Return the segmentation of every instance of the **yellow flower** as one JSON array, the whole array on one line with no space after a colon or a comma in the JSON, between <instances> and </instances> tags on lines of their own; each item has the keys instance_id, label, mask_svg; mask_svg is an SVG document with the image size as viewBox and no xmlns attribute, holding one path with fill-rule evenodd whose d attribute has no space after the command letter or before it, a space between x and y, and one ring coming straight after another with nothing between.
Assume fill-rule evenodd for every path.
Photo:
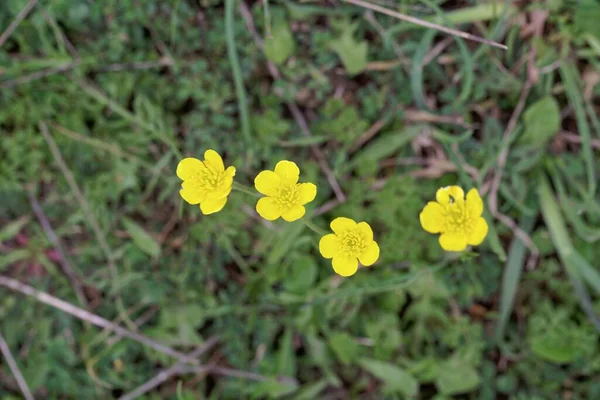
<instances>
[{"instance_id":1,"label":"yellow flower","mask_svg":"<svg viewBox=\"0 0 600 400\"><path fill-rule=\"evenodd\" d=\"M277 163L275 167L274 171L268 170L263 171L258 174L254 181L256 190L267 197L262 198L257 202L256 207L258 214L267 220L275 220L281 217L286 221L290 222L300 219L306 212L304 205L314 200L317 192L317 187L311 183L298 183L300 170L294 162L284 160Z\"/></svg>"},{"instance_id":2,"label":"yellow flower","mask_svg":"<svg viewBox=\"0 0 600 400\"><path fill-rule=\"evenodd\" d=\"M340 275L345 277L353 275L358 270L358 261L365 266L370 266L374 264L379 257L380 251L378 244L373 240L373 232L368 223L364 222L357 223L352 219L340 217L335 219L331 222L330 226L334 234L328 234L322 237L319 243L319 249L322 256L328 259L332 259L332 265L335 272Z\"/></svg>"},{"instance_id":3,"label":"yellow flower","mask_svg":"<svg viewBox=\"0 0 600 400\"><path fill-rule=\"evenodd\" d=\"M482 215L484 206L481 197L476 189L472 189L468 192L465 201L463 189L457 186L451 186L438 189L436 195L437 202L428 202L420 214L419 218L423 229L431 233L440 233L439 242L442 248L447 251L464 251L468 245L478 245L482 243L488 232L488 226Z\"/></svg>"},{"instance_id":4,"label":"yellow flower","mask_svg":"<svg viewBox=\"0 0 600 400\"><path fill-rule=\"evenodd\" d=\"M207 215L220 211L225 205L227 201L227 197L231 191L236 169L232 166L225 169L223 161L220 155L212 149L207 149L204 154L204 161L194 158L185 158L179 162L176 173L179 178L183 180L182 187L180 194L184 200L190 204L200 204L200 208L203 214Z\"/></svg>"}]
</instances>

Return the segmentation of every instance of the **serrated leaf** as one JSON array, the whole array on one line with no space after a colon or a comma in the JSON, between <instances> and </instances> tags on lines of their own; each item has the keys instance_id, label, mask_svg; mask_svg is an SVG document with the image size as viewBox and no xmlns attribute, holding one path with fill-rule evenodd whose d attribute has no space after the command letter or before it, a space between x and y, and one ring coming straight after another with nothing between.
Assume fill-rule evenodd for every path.
<instances>
[{"instance_id":1,"label":"serrated leaf","mask_svg":"<svg viewBox=\"0 0 600 400\"><path fill-rule=\"evenodd\" d=\"M329 44L330 48L336 52L340 58L347 72L351 75L356 75L365 69L368 63L367 56L367 52L368 50L366 41L359 41L354 38L354 33L355 27L349 24L348 24L343 31L340 37L331 41Z\"/></svg>"},{"instance_id":2,"label":"serrated leaf","mask_svg":"<svg viewBox=\"0 0 600 400\"><path fill-rule=\"evenodd\" d=\"M358 361L362 368L363 368L381 380L385 383L385 391L389 393L392 392L400 393L408 397L414 397L418 394L419 386L418 381L409 373L395 365L389 363L371 359L362 359Z\"/></svg>"},{"instance_id":3,"label":"serrated leaf","mask_svg":"<svg viewBox=\"0 0 600 400\"><path fill-rule=\"evenodd\" d=\"M143 228L133 221L126 218L123 220L123 224L126 230L129 234L134 242L141 250L150 255L157 258L160 254L160 246Z\"/></svg>"},{"instance_id":4,"label":"serrated leaf","mask_svg":"<svg viewBox=\"0 0 600 400\"><path fill-rule=\"evenodd\" d=\"M560 129L560 109L556 100L552 96L547 96L528 107L523 116L525 127L525 131L522 138L523 142L537 147L545 145Z\"/></svg>"},{"instance_id":5,"label":"serrated leaf","mask_svg":"<svg viewBox=\"0 0 600 400\"><path fill-rule=\"evenodd\" d=\"M264 51L267 58L277 64L281 64L286 60L294 53L296 45L291 31L286 23L278 23L272 31L272 36L265 39L264 47Z\"/></svg>"}]
</instances>

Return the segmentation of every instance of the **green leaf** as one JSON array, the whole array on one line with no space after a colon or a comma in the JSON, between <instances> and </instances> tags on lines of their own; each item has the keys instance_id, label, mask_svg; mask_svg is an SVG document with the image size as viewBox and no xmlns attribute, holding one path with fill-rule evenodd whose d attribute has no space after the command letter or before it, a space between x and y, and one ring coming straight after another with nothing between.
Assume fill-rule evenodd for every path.
<instances>
[{"instance_id":1,"label":"green leaf","mask_svg":"<svg viewBox=\"0 0 600 400\"><path fill-rule=\"evenodd\" d=\"M281 339L279 344L278 363L278 374L292 377L296 375L296 363L295 352L293 346L293 333L292 329L287 328L285 333Z\"/></svg>"},{"instance_id":2,"label":"green leaf","mask_svg":"<svg viewBox=\"0 0 600 400\"><path fill-rule=\"evenodd\" d=\"M136 245L143 251L151 256L156 257L160 254L160 245L140 226L138 224L127 218L123 220L124 227L131 237Z\"/></svg>"},{"instance_id":3,"label":"green leaf","mask_svg":"<svg viewBox=\"0 0 600 400\"><path fill-rule=\"evenodd\" d=\"M530 344L532 352L542 359L559 364L570 363L576 361L581 355L579 346L571 340L565 340L565 335L558 335L551 333L547 333L545 334L537 335L530 338ZM569 335L567 335L567 339L570 339Z\"/></svg>"},{"instance_id":4,"label":"green leaf","mask_svg":"<svg viewBox=\"0 0 600 400\"><path fill-rule=\"evenodd\" d=\"M406 145L414 138L421 133L423 129L423 125L413 125L399 131L391 132L385 135L380 136L353 158L351 164L352 167L363 164L373 163L393 154Z\"/></svg>"},{"instance_id":5,"label":"green leaf","mask_svg":"<svg viewBox=\"0 0 600 400\"><path fill-rule=\"evenodd\" d=\"M340 361L344 364L349 364L355 361L359 355L360 349L359 345L351 336L344 332L339 332L333 334L329 339L329 344L335 354Z\"/></svg>"},{"instance_id":6,"label":"green leaf","mask_svg":"<svg viewBox=\"0 0 600 400\"><path fill-rule=\"evenodd\" d=\"M347 24L342 33L341 36L329 43L330 48L336 52L340 58L347 72L351 75L356 75L365 69L367 65L367 41L358 41L353 36L356 26L351 24Z\"/></svg>"},{"instance_id":7,"label":"green leaf","mask_svg":"<svg viewBox=\"0 0 600 400\"><path fill-rule=\"evenodd\" d=\"M557 133L560 128L560 109L556 100L553 97L549 96L540 100L528 107L524 114L525 131L522 137L523 142L537 147L546 145L549 140Z\"/></svg>"},{"instance_id":8,"label":"green leaf","mask_svg":"<svg viewBox=\"0 0 600 400\"><path fill-rule=\"evenodd\" d=\"M288 272L285 277L285 285L288 291L296 293L303 293L309 289L313 285L318 273L317 266L313 257L306 255L302 255L293 262L289 268Z\"/></svg>"},{"instance_id":9,"label":"green leaf","mask_svg":"<svg viewBox=\"0 0 600 400\"><path fill-rule=\"evenodd\" d=\"M409 373L395 365L389 363L371 359L362 359L357 362L361 365L361 367L368 371L376 377L382 380L385 384L385 391L401 393L407 397L416 397L418 393L419 387L418 381Z\"/></svg>"},{"instance_id":10,"label":"green leaf","mask_svg":"<svg viewBox=\"0 0 600 400\"><path fill-rule=\"evenodd\" d=\"M266 57L276 64L281 64L293 54L295 50L295 42L291 31L286 23L279 23L274 28L272 32L272 37L270 37L265 40L264 49Z\"/></svg>"},{"instance_id":11,"label":"green leaf","mask_svg":"<svg viewBox=\"0 0 600 400\"><path fill-rule=\"evenodd\" d=\"M576 32L580 34L591 34L600 39L600 24L597 22L600 21L600 3L594 0L585 0L577 2L573 21Z\"/></svg>"},{"instance_id":12,"label":"green leaf","mask_svg":"<svg viewBox=\"0 0 600 400\"><path fill-rule=\"evenodd\" d=\"M29 216L24 216L10 223L4 227L0 231L0 242L6 241L11 239L16 236L29 221L30 220Z\"/></svg>"},{"instance_id":13,"label":"green leaf","mask_svg":"<svg viewBox=\"0 0 600 400\"><path fill-rule=\"evenodd\" d=\"M456 360L446 361L440 368L438 376L436 380L436 386L441 393L445 395L453 395L470 392L479 386L480 382L480 377L476 370L471 366Z\"/></svg>"}]
</instances>

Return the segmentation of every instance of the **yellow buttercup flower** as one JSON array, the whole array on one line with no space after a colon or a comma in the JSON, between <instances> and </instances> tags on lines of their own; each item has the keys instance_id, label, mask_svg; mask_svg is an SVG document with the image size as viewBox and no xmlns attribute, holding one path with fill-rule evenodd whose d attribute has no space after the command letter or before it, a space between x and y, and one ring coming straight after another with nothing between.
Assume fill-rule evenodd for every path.
<instances>
[{"instance_id":1,"label":"yellow buttercup flower","mask_svg":"<svg viewBox=\"0 0 600 400\"><path fill-rule=\"evenodd\" d=\"M284 160L277 163L275 167L274 171L266 170L259 173L254 180L256 190L267 197L260 198L256 205L256 209L259 215L267 220L275 220L281 217L286 221L290 222L300 219L306 212L304 205L312 201L316 197L317 187L311 183L298 183L300 170L294 162Z\"/></svg>"},{"instance_id":2,"label":"yellow buttercup flower","mask_svg":"<svg viewBox=\"0 0 600 400\"><path fill-rule=\"evenodd\" d=\"M207 149L204 154L204 161L194 158L185 158L179 162L176 173L179 178L183 180L182 187L180 194L184 200L190 204L200 204L200 208L203 214L207 215L220 211L225 205L227 201L227 197L232 189L233 179L236 171L235 167L231 166L225 169L223 161L220 155L212 149Z\"/></svg>"},{"instance_id":3,"label":"yellow buttercup flower","mask_svg":"<svg viewBox=\"0 0 600 400\"><path fill-rule=\"evenodd\" d=\"M423 229L431 233L440 233L439 242L442 248L447 251L464 251L468 245L478 245L482 243L488 232L488 226L482 215L484 207L483 202L477 190L472 188L468 193L465 200L463 189L457 186L450 186L439 189L436 194L436 202L428 202L419 216Z\"/></svg>"},{"instance_id":4,"label":"yellow buttercup flower","mask_svg":"<svg viewBox=\"0 0 600 400\"><path fill-rule=\"evenodd\" d=\"M369 224L365 222L361 222L357 223L353 220L348 218L340 217L335 219L331 222L330 226L334 234L328 234L322 237L319 243L319 249L322 256L328 259L332 259L332 265L335 272L340 275L345 277L353 275L357 270L359 261L364 266L370 266L374 264L379 257L380 251L378 244L373 240L373 232Z\"/></svg>"}]
</instances>

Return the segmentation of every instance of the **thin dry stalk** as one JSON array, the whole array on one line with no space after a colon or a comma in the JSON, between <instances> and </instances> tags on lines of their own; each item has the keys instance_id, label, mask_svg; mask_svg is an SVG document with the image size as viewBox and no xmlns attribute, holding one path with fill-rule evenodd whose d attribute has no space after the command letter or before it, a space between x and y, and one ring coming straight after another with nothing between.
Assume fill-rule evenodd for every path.
<instances>
[{"instance_id":1,"label":"thin dry stalk","mask_svg":"<svg viewBox=\"0 0 600 400\"><path fill-rule=\"evenodd\" d=\"M0 332L0 349L11 371L12 372L23 395L26 400L35 400L13 356L7 343Z\"/></svg>"},{"instance_id":2,"label":"thin dry stalk","mask_svg":"<svg viewBox=\"0 0 600 400\"><path fill-rule=\"evenodd\" d=\"M506 45L465 32L450 28L440 25L422 20L418 18L409 16L396 11L391 10L381 6L360 0L341 0L341 1L359 6L368 9L408 22L428 28L436 30L465 39L485 44L505 50L509 49Z\"/></svg>"}]
</instances>

